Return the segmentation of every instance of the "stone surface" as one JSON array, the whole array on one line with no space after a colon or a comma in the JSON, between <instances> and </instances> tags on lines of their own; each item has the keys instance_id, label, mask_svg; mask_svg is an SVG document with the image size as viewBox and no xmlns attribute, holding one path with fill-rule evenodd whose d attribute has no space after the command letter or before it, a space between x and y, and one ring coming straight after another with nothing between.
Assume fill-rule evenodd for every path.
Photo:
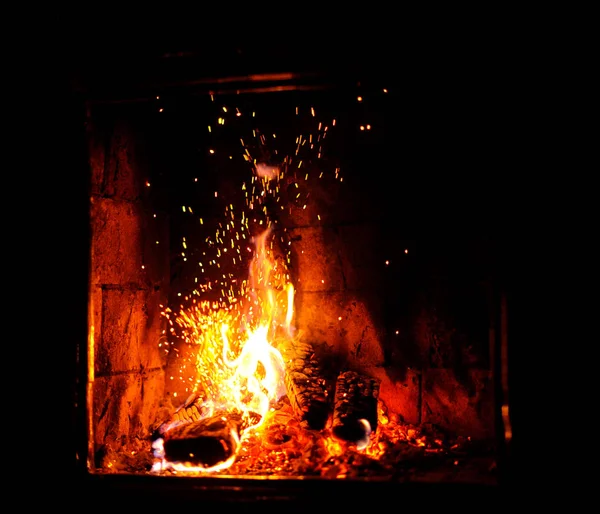
<instances>
[{"instance_id":1,"label":"stone surface","mask_svg":"<svg viewBox=\"0 0 600 514\"><path fill-rule=\"evenodd\" d=\"M353 367L373 366L382 364L384 360L384 354L382 346L383 334L380 322L375 317L377 313L373 314L366 302L349 293L299 292L295 304L296 310L295 325L305 339L312 343L324 343L332 349L333 353L339 356L341 360L340 365L346 364Z\"/></svg>"},{"instance_id":2,"label":"stone surface","mask_svg":"<svg viewBox=\"0 0 600 514\"><path fill-rule=\"evenodd\" d=\"M489 439L494 437L493 384L491 372L483 370L472 370L459 377L453 369L430 369L423 372L422 415L422 422L435 424L458 435L469 436L474 439Z\"/></svg>"},{"instance_id":3,"label":"stone surface","mask_svg":"<svg viewBox=\"0 0 600 514\"><path fill-rule=\"evenodd\" d=\"M292 243L293 272L298 290L311 291L337 291L345 289L358 290L380 288L384 286L385 270L385 261L380 250L381 240L378 226L370 223L364 223L334 227L304 227L292 229L289 232Z\"/></svg>"},{"instance_id":4,"label":"stone surface","mask_svg":"<svg viewBox=\"0 0 600 514\"><path fill-rule=\"evenodd\" d=\"M282 210L277 213L283 225L290 229L301 227L308 227L329 226L339 223L341 212L339 199L344 187L343 183L336 179L335 170L322 163L304 169L296 170L282 180L280 185Z\"/></svg>"},{"instance_id":5,"label":"stone surface","mask_svg":"<svg viewBox=\"0 0 600 514\"><path fill-rule=\"evenodd\" d=\"M380 380L379 398L383 403L387 409L388 417L393 414L397 415L401 422L417 425L420 421L421 388L420 384L421 380L420 374L413 370L408 369L402 370L397 367L391 367L375 366L364 369L365 373Z\"/></svg>"},{"instance_id":6,"label":"stone surface","mask_svg":"<svg viewBox=\"0 0 600 514\"><path fill-rule=\"evenodd\" d=\"M163 216L155 218L140 205L97 197L92 197L91 204L92 236L91 255L91 276L93 284L119 284L134 283L142 285L152 284L161 287L166 287L169 269L169 232L167 220Z\"/></svg>"},{"instance_id":7,"label":"stone surface","mask_svg":"<svg viewBox=\"0 0 600 514\"><path fill-rule=\"evenodd\" d=\"M146 283L143 254L142 218L138 206L127 202L119 202L109 199L93 198L91 206L92 232L91 259L91 279L93 284L105 284Z\"/></svg>"},{"instance_id":8,"label":"stone surface","mask_svg":"<svg viewBox=\"0 0 600 514\"><path fill-rule=\"evenodd\" d=\"M134 135L134 130L129 123L121 121L112 123L94 123L94 130L90 132L88 145L92 178L91 183L92 194L124 200L134 200L138 199L143 188L143 184L139 177L139 162L141 154L137 147L137 139Z\"/></svg>"},{"instance_id":9,"label":"stone surface","mask_svg":"<svg viewBox=\"0 0 600 514\"><path fill-rule=\"evenodd\" d=\"M292 254L293 262L292 273L295 278L295 286L298 291L340 291L345 289L345 283L342 265L339 257L340 243L339 238L335 231L329 228L313 227L304 227L291 230L289 235L292 242Z\"/></svg>"},{"instance_id":10,"label":"stone surface","mask_svg":"<svg viewBox=\"0 0 600 514\"><path fill-rule=\"evenodd\" d=\"M166 358L159 348L164 320L160 313L161 294L153 291L134 289L112 288L102 290L101 303L101 324L100 331L95 331L95 366L97 374L107 374L137 370L141 371L160 368L165 365ZM99 298L97 292L94 298ZM93 310L97 314L97 307Z\"/></svg>"},{"instance_id":11,"label":"stone surface","mask_svg":"<svg viewBox=\"0 0 600 514\"><path fill-rule=\"evenodd\" d=\"M390 327L399 334L390 342L390 361L416 368L489 369L490 336L489 332L491 324L488 301L485 288L474 284L458 284L436 279L432 279L409 284L397 294L401 299L395 300L392 296L387 296L388 315Z\"/></svg>"},{"instance_id":12,"label":"stone surface","mask_svg":"<svg viewBox=\"0 0 600 514\"><path fill-rule=\"evenodd\" d=\"M149 429L154 423L163 396L164 386L164 374L161 370L145 374L135 373L104 377L97 377L94 382L93 421L96 449L105 445L111 445L115 447L125 446L128 440L141 439L146 439L150 436Z\"/></svg>"},{"instance_id":13,"label":"stone surface","mask_svg":"<svg viewBox=\"0 0 600 514\"><path fill-rule=\"evenodd\" d=\"M336 249L336 257L342 264L345 287L351 290L365 290L382 289L384 284L386 265L381 249L381 226L374 223L359 223L357 224L343 225L338 227L337 234L338 245Z\"/></svg>"},{"instance_id":14,"label":"stone surface","mask_svg":"<svg viewBox=\"0 0 600 514\"><path fill-rule=\"evenodd\" d=\"M381 219L382 213L381 193L368 165L352 172L336 163L320 160L306 166L304 162L302 168L294 170L280 183L283 208L279 214L282 223L288 228L312 226L336 227L342 225L359 223Z\"/></svg>"},{"instance_id":15,"label":"stone surface","mask_svg":"<svg viewBox=\"0 0 600 514\"><path fill-rule=\"evenodd\" d=\"M197 355L200 347L197 345L184 343L179 340L176 345L171 346L167 358L165 390L165 395L170 398L172 403L177 406L183 404L188 397L194 392L196 373L196 367Z\"/></svg>"}]
</instances>

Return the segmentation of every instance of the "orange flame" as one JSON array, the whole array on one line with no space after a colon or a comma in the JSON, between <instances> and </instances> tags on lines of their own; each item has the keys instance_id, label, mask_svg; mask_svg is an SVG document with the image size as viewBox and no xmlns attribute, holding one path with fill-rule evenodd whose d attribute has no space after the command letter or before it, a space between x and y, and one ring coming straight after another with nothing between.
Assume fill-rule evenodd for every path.
<instances>
[{"instance_id":1,"label":"orange flame","mask_svg":"<svg viewBox=\"0 0 600 514\"><path fill-rule=\"evenodd\" d=\"M203 332L199 334L201 345L197 358L197 379L198 389L202 390L212 402L222 408L241 411L247 417L258 414L262 423L272 401L278 400L285 392L283 381L285 369L283 358L274 345L278 338L290 336L293 313L293 285L284 281L286 273L276 273L278 265L268 244L271 229L267 229L254 239L255 251L249 270L249 287L245 294L245 300L237 304L243 309L215 310L211 308L200 312L196 311L194 316L180 317L179 321L195 329L200 326Z\"/></svg>"},{"instance_id":2,"label":"orange flame","mask_svg":"<svg viewBox=\"0 0 600 514\"><path fill-rule=\"evenodd\" d=\"M292 330L294 290L293 285L287 282L287 269L281 269L273 254L272 245L268 244L271 228L254 238L255 250L249 271L249 288L243 291L242 301L230 303L235 307L226 308L207 302L201 302L188 311L182 311L176 320L188 334L188 340L198 344L194 392L205 398L203 405L203 418L211 416L217 411L241 413L246 428L239 443L249 434L249 428L255 429L263 424L272 405L286 393L284 380L285 364L282 356L276 347L276 343L292 337ZM188 463L160 463L160 468L190 471L219 471L231 466L235 459L235 454L228 460L210 468L191 467ZM162 448L163 441L159 439L154 444L155 456L165 455Z\"/></svg>"}]
</instances>

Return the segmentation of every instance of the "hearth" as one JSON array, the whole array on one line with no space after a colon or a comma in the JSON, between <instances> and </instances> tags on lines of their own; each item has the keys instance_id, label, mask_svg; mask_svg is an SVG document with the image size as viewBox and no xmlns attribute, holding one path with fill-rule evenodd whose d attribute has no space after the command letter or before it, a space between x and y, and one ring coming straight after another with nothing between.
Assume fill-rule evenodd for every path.
<instances>
[{"instance_id":1,"label":"hearth","mask_svg":"<svg viewBox=\"0 0 600 514\"><path fill-rule=\"evenodd\" d=\"M77 467L82 486L110 501L123 496L183 501L304 503L306 495L330 493L350 504L357 495L425 494L434 487L450 497L468 494L498 496L506 468L506 447L511 435L508 415L506 295L502 269L503 242L491 220L497 200L477 189L477 181L486 174L487 154L471 112L365 68L281 72L279 64L250 73L195 68L197 56L185 54L156 57L165 74L87 83L74 89L89 183L89 267L86 341L78 348Z\"/></svg>"}]
</instances>

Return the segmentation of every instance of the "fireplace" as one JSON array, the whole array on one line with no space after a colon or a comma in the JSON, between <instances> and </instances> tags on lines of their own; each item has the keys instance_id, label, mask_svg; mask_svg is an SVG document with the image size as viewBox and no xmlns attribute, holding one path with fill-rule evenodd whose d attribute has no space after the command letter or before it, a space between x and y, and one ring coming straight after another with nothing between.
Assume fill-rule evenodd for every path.
<instances>
[{"instance_id":1,"label":"fireplace","mask_svg":"<svg viewBox=\"0 0 600 514\"><path fill-rule=\"evenodd\" d=\"M510 439L507 374L507 298L502 269L503 242L490 218L498 204L479 190L473 195L473 173L487 173L483 139L472 126L475 115L453 105L420 89L404 87L372 69L281 70L268 59L252 73L235 73L240 67L198 69L198 54L162 54L152 62L163 74L88 83L74 88L89 220L86 337L77 348L77 467L82 486L107 499L141 496L172 501L302 503L307 495L334 494L349 503L363 494L422 494L433 487L447 495L497 495L506 473L506 446Z\"/></svg>"}]
</instances>

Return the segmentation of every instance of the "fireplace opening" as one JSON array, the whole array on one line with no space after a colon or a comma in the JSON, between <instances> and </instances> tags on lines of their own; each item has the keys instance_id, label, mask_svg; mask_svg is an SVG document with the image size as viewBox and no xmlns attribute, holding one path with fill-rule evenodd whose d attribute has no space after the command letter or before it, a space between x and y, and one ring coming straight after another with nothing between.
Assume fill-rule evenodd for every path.
<instances>
[{"instance_id":1,"label":"fireplace opening","mask_svg":"<svg viewBox=\"0 0 600 514\"><path fill-rule=\"evenodd\" d=\"M457 136L456 112L429 98L408 98L397 85L374 80L329 81L304 75L275 74L204 82L185 89L161 88L140 98L87 99L85 121L89 174L90 253L88 336L85 348L86 471L92 476L151 477L168 480L259 480L266 479L498 485L502 448L511 431L507 416L502 416L506 305L499 268L500 242L490 225L473 236L471 229L497 206L479 191L473 196L473 181L488 172L474 129Z\"/></svg>"}]
</instances>

